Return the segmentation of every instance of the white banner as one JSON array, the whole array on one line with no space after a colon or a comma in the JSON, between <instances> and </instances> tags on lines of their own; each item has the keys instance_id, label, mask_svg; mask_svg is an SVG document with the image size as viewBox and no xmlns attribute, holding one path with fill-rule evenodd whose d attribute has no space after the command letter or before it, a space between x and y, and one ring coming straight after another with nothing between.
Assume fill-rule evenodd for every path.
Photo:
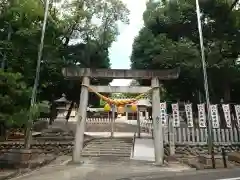
<instances>
[{"instance_id":1,"label":"white banner","mask_svg":"<svg viewBox=\"0 0 240 180\"><path fill-rule=\"evenodd\" d=\"M162 102L164 103L160 103L160 118L162 122L163 125L167 125L167 115L166 102Z\"/></svg>"},{"instance_id":2,"label":"white banner","mask_svg":"<svg viewBox=\"0 0 240 180\"><path fill-rule=\"evenodd\" d=\"M232 127L231 124L231 119L230 108L229 104L222 104L222 108L224 113L225 123L226 121L226 126L227 128L231 128Z\"/></svg>"},{"instance_id":3,"label":"white banner","mask_svg":"<svg viewBox=\"0 0 240 180\"><path fill-rule=\"evenodd\" d=\"M206 115L205 108L205 104L199 104L197 105L198 109L198 113L199 125L200 128L205 128L206 126Z\"/></svg>"},{"instance_id":4,"label":"white banner","mask_svg":"<svg viewBox=\"0 0 240 180\"><path fill-rule=\"evenodd\" d=\"M172 106L172 110L173 122L173 127L180 127L180 121L179 112L179 108L178 103L173 104L170 106Z\"/></svg>"},{"instance_id":5,"label":"white banner","mask_svg":"<svg viewBox=\"0 0 240 180\"><path fill-rule=\"evenodd\" d=\"M240 129L240 105L234 105L236 115L237 123L237 124Z\"/></svg>"},{"instance_id":6,"label":"white banner","mask_svg":"<svg viewBox=\"0 0 240 180\"><path fill-rule=\"evenodd\" d=\"M213 127L211 128L219 128L220 126L219 121L219 117L217 105L210 105L210 110L212 121L212 125Z\"/></svg>"},{"instance_id":7,"label":"white banner","mask_svg":"<svg viewBox=\"0 0 240 180\"><path fill-rule=\"evenodd\" d=\"M192 104L185 104L185 109L187 120L188 127L193 127L193 117L192 108Z\"/></svg>"}]
</instances>

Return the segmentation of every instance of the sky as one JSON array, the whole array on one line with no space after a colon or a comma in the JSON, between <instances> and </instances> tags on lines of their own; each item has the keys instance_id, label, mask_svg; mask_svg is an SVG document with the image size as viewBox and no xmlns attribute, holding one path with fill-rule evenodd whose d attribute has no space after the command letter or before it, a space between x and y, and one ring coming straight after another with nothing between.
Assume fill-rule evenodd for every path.
<instances>
[{"instance_id":1,"label":"sky","mask_svg":"<svg viewBox=\"0 0 240 180\"><path fill-rule=\"evenodd\" d=\"M128 25L119 24L119 30L120 34L117 38L117 39L112 45L110 49L110 56L111 68L114 69L129 69L130 67L130 58L132 50L132 46L134 39L138 34L139 30L143 27L143 22L142 15L146 7L145 5L147 0L137 0L137 4L135 0L122 0L123 2L127 4L127 6L130 11L130 17L129 15L130 24ZM111 82L111 86L128 86L131 81L131 80L118 79L115 79Z\"/></svg>"}]
</instances>

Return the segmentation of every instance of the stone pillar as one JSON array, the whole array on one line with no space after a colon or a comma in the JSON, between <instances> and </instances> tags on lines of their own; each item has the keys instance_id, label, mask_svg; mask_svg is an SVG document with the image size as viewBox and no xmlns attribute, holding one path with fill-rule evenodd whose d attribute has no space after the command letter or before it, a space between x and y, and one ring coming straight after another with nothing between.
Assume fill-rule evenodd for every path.
<instances>
[{"instance_id":1,"label":"stone pillar","mask_svg":"<svg viewBox=\"0 0 240 180\"><path fill-rule=\"evenodd\" d=\"M140 115L139 119L143 119L143 112L139 111L139 117Z\"/></svg>"},{"instance_id":2,"label":"stone pillar","mask_svg":"<svg viewBox=\"0 0 240 180\"><path fill-rule=\"evenodd\" d=\"M74 163L81 163L81 152L83 148L84 142L84 135L86 122L87 114L88 97L89 95L88 88L84 86L81 87L80 102L78 110L77 115L76 129L74 146L73 155L73 159L72 159ZM90 84L90 80L89 77L83 77L82 84L88 85Z\"/></svg>"},{"instance_id":3,"label":"stone pillar","mask_svg":"<svg viewBox=\"0 0 240 180\"><path fill-rule=\"evenodd\" d=\"M150 112L146 111L146 119L149 120L149 113Z\"/></svg>"},{"instance_id":4,"label":"stone pillar","mask_svg":"<svg viewBox=\"0 0 240 180\"><path fill-rule=\"evenodd\" d=\"M155 161L156 165L162 165L163 163L164 152L163 141L163 132L162 125L160 117L160 97L159 82L158 78L152 78L151 84L153 88L155 87L157 88L153 89L152 96L152 110L153 128L154 143Z\"/></svg>"},{"instance_id":5,"label":"stone pillar","mask_svg":"<svg viewBox=\"0 0 240 180\"><path fill-rule=\"evenodd\" d=\"M175 130L173 124L173 118L169 117L169 127L168 125L169 129L169 141L170 155L173 156L175 155Z\"/></svg>"}]
</instances>

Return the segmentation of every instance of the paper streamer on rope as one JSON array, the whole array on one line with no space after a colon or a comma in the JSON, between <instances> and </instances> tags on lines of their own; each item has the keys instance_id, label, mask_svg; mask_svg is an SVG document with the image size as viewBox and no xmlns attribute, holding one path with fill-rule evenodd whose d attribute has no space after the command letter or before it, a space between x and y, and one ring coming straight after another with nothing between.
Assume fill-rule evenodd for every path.
<instances>
[{"instance_id":1,"label":"paper streamer on rope","mask_svg":"<svg viewBox=\"0 0 240 180\"><path fill-rule=\"evenodd\" d=\"M180 121L179 112L179 108L178 103L170 105L172 106L172 110L173 122L173 126L176 127L180 127Z\"/></svg>"},{"instance_id":2,"label":"paper streamer on rope","mask_svg":"<svg viewBox=\"0 0 240 180\"><path fill-rule=\"evenodd\" d=\"M185 104L185 109L187 120L188 127L193 127L193 117L192 108L192 104Z\"/></svg>"},{"instance_id":3,"label":"paper streamer on rope","mask_svg":"<svg viewBox=\"0 0 240 180\"><path fill-rule=\"evenodd\" d=\"M226 126L227 128L231 128L232 127L231 124L231 119L230 108L229 104L222 104L223 112L224 112L224 116L226 124Z\"/></svg>"},{"instance_id":4,"label":"paper streamer on rope","mask_svg":"<svg viewBox=\"0 0 240 180\"><path fill-rule=\"evenodd\" d=\"M240 105L234 105L236 116L238 126L240 129Z\"/></svg>"},{"instance_id":5,"label":"paper streamer on rope","mask_svg":"<svg viewBox=\"0 0 240 180\"><path fill-rule=\"evenodd\" d=\"M205 128L206 126L206 115L205 108L205 104L199 104L197 105L198 111L199 126L201 128Z\"/></svg>"},{"instance_id":6,"label":"paper streamer on rope","mask_svg":"<svg viewBox=\"0 0 240 180\"><path fill-rule=\"evenodd\" d=\"M160 118L162 122L163 125L167 125L167 117L166 106L166 102L162 103L160 103Z\"/></svg>"},{"instance_id":7,"label":"paper streamer on rope","mask_svg":"<svg viewBox=\"0 0 240 180\"><path fill-rule=\"evenodd\" d=\"M215 128L219 128L220 124L219 123L219 117L217 105L210 105L210 110L212 121L212 127Z\"/></svg>"}]
</instances>

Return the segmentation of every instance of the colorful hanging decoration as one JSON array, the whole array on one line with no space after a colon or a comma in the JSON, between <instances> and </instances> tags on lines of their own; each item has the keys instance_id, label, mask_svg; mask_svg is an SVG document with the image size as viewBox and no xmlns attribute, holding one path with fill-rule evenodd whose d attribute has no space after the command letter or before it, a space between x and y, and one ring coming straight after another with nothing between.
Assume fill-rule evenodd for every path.
<instances>
[{"instance_id":1,"label":"colorful hanging decoration","mask_svg":"<svg viewBox=\"0 0 240 180\"><path fill-rule=\"evenodd\" d=\"M231 128L232 127L231 123L231 119L230 108L229 104L222 104L222 108L224 113L225 123L226 121L226 126L227 128Z\"/></svg>"},{"instance_id":2,"label":"colorful hanging decoration","mask_svg":"<svg viewBox=\"0 0 240 180\"><path fill-rule=\"evenodd\" d=\"M185 104L185 109L187 120L188 127L193 127L193 117L192 108L192 104Z\"/></svg>"},{"instance_id":3,"label":"colorful hanging decoration","mask_svg":"<svg viewBox=\"0 0 240 180\"><path fill-rule=\"evenodd\" d=\"M132 112L136 112L137 110L137 106L134 102L132 105L131 103L131 110Z\"/></svg>"},{"instance_id":4,"label":"colorful hanging decoration","mask_svg":"<svg viewBox=\"0 0 240 180\"><path fill-rule=\"evenodd\" d=\"M201 128L205 128L206 126L206 115L205 108L205 104L199 104L197 105L198 111L199 126Z\"/></svg>"},{"instance_id":5,"label":"colorful hanging decoration","mask_svg":"<svg viewBox=\"0 0 240 180\"><path fill-rule=\"evenodd\" d=\"M106 103L104 107L104 111L109 112L111 109L110 105L107 103Z\"/></svg>"},{"instance_id":6,"label":"colorful hanging decoration","mask_svg":"<svg viewBox=\"0 0 240 180\"><path fill-rule=\"evenodd\" d=\"M118 114L123 114L125 111L125 107L123 106L118 106L117 109Z\"/></svg>"},{"instance_id":7,"label":"colorful hanging decoration","mask_svg":"<svg viewBox=\"0 0 240 180\"><path fill-rule=\"evenodd\" d=\"M162 125L167 125L167 114L166 110L167 112L166 107L166 102L162 102L164 103L160 103L160 119L162 123Z\"/></svg>"},{"instance_id":8,"label":"colorful hanging decoration","mask_svg":"<svg viewBox=\"0 0 240 180\"><path fill-rule=\"evenodd\" d=\"M155 87L146 92L139 95L134 98L130 99L112 99L105 96L99 93L90 87L90 86L82 84L82 86L84 86L88 88L88 90L94 93L100 98L104 101L111 105L122 106L129 104L131 104L142 98L152 91L154 88L158 88L159 87Z\"/></svg>"},{"instance_id":9,"label":"colorful hanging decoration","mask_svg":"<svg viewBox=\"0 0 240 180\"><path fill-rule=\"evenodd\" d=\"M218 110L217 105L210 105L210 112L212 120L212 128L219 128L220 127L219 118Z\"/></svg>"},{"instance_id":10,"label":"colorful hanging decoration","mask_svg":"<svg viewBox=\"0 0 240 180\"><path fill-rule=\"evenodd\" d=\"M239 129L240 127L240 105L234 105L234 107L236 115L237 122Z\"/></svg>"},{"instance_id":11,"label":"colorful hanging decoration","mask_svg":"<svg viewBox=\"0 0 240 180\"><path fill-rule=\"evenodd\" d=\"M173 104L170 106L172 106L172 110L173 122L173 127L180 127L180 120L179 111L179 107L178 103Z\"/></svg>"}]
</instances>

